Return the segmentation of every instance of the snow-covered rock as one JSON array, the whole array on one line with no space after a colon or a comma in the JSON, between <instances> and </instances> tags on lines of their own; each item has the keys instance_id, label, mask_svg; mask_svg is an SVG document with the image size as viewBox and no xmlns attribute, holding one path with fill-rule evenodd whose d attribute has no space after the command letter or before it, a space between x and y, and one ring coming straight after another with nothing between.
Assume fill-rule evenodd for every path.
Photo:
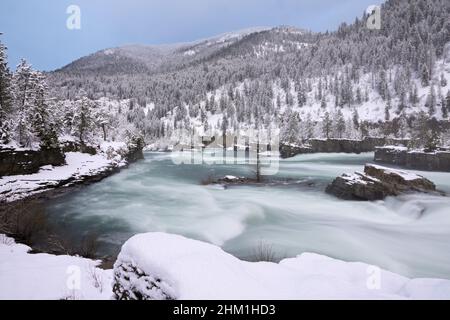
<instances>
[{"instance_id":1,"label":"snow-covered rock","mask_svg":"<svg viewBox=\"0 0 450 320\"><path fill-rule=\"evenodd\" d=\"M327 187L326 191L342 199L349 200L381 200L389 196L396 196L402 193L409 192L435 192L436 190L434 183L423 177L414 173L400 170L396 170L376 165L369 164L365 166L364 173L344 174L340 177L338 177Z\"/></svg>"},{"instance_id":2,"label":"snow-covered rock","mask_svg":"<svg viewBox=\"0 0 450 320\"><path fill-rule=\"evenodd\" d=\"M399 275L362 263L353 263L340 261L316 254L306 253L295 258L282 260L279 264L264 262L253 263L242 261L213 245L175 235L160 233L148 233L134 236L124 244L114 268L114 296L118 299L335 299L450 299L450 281L434 279L417 279L411 280Z\"/></svg>"},{"instance_id":3,"label":"snow-covered rock","mask_svg":"<svg viewBox=\"0 0 450 320\"><path fill-rule=\"evenodd\" d=\"M82 299L103 300L111 298L112 294L111 290L112 270L105 271L97 268L99 262L78 257L66 256L57 256L46 254L33 254L27 253L32 249L27 246L15 243L13 239L0 234L0 299L17 300L32 300L37 299L41 300Z\"/></svg>"}]
</instances>

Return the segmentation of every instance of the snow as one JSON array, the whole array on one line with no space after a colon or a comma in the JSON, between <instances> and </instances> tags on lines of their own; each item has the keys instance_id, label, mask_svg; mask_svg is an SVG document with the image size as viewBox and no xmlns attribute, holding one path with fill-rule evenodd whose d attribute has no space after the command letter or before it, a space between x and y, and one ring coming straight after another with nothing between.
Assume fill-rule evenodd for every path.
<instances>
[{"instance_id":1,"label":"snow","mask_svg":"<svg viewBox=\"0 0 450 320\"><path fill-rule=\"evenodd\" d=\"M112 49L107 49L102 52L106 55L112 55L116 52Z\"/></svg>"},{"instance_id":2,"label":"snow","mask_svg":"<svg viewBox=\"0 0 450 320\"><path fill-rule=\"evenodd\" d=\"M46 254L29 254L30 248L24 245L16 244L13 239L0 234L0 300L6 299L17 300L46 300L77 299L102 300L109 299L112 295L112 270L107 271L97 268L99 262L78 257L66 256L57 256Z\"/></svg>"},{"instance_id":3,"label":"snow","mask_svg":"<svg viewBox=\"0 0 450 320\"><path fill-rule=\"evenodd\" d=\"M375 168L379 170L383 170L386 174L390 174L399 176L403 178L404 180L409 181L415 181L413 180L423 179L423 177L419 175L412 172L405 171L393 169L377 165L371 164L367 166L369 166Z\"/></svg>"},{"instance_id":4,"label":"snow","mask_svg":"<svg viewBox=\"0 0 450 320\"><path fill-rule=\"evenodd\" d=\"M149 233L135 236L125 243L115 266L132 264L154 279L159 279L159 290L146 293L158 299L164 293L177 299L293 299L450 299L450 281L435 279L411 279L362 263L341 261L311 253L305 253L295 258L282 260L279 264L264 262L253 263L242 261L213 245L175 235L160 233ZM138 283L132 283L137 288L144 288ZM131 277L132 281L140 281L135 277Z\"/></svg>"},{"instance_id":5,"label":"snow","mask_svg":"<svg viewBox=\"0 0 450 320\"><path fill-rule=\"evenodd\" d=\"M395 151L400 152L404 151L408 151L408 148L404 146L398 146L390 145L386 145L388 146L376 147L376 149L383 149Z\"/></svg>"},{"instance_id":6,"label":"snow","mask_svg":"<svg viewBox=\"0 0 450 320\"><path fill-rule=\"evenodd\" d=\"M175 235L160 233L149 233L135 236L125 243L119 256L116 266L126 263L131 263L154 279L159 279L159 291L152 291L156 298L167 294L178 299L311 299L450 299L450 281L437 279L411 279L362 263L341 261L317 254L308 253L276 263L262 262L253 263L242 261L213 245ZM107 300L112 298L113 275L112 270L104 270L97 268L99 262L79 257L44 254L29 254L30 248L24 245L16 244L13 239L0 234L0 299L41 299L46 300L75 299ZM137 277L128 274L133 281L140 281ZM135 287L145 289L134 282Z\"/></svg>"},{"instance_id":7,"label":"snow","mask_svg":"<svg viewBox=\"0 0 450 320\"><path fill-rule=\"evenodd\" d=\"M0 200L12 201L21 199L29 195L47 190L52 186L58 185L61 181L72 179L79 180L86 176L90 176L98 174L114 166L114 162L106 159L104 155L92 155L76 152L66 153L66 165L58 167L46 166L42 167L40 171L35 174L25 175L5 176L0 179Z\"/></svg>"},{"instance_id":8,"label":"snow","mask_svg":"<svg viewBox=\"0 0 450 320\"><path fill-rule=\"evenodd\" d=\"M188 56L192 56L196 54L197 52L194 50L188 50L184 52L183 55Z\"/></svg>"},{"instance_id":9,"label":"snow","mask_svg":"<svg viewBox=\"0 0 450 320\"><path fill-rule=\"evenodd\" d=\"M367 177L364 174L360 173L356 173L352 174L346 174L342 175L342 178L347 181L346 184L349 185L358 184L362 184L367 185L368 181L364 180L363 177Z\"/></svg>"}]
</instances>

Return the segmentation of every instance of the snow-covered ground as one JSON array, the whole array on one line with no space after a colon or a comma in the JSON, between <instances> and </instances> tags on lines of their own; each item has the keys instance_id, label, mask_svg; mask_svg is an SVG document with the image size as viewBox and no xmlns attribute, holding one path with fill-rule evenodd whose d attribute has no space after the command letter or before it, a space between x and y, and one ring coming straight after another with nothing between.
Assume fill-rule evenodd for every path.
<instances>
[{"instance_id":1,"label":"snow-covered ground","mask_svg":"<svg viewBox=\"0 0 450 320\"><path fill-rule=\"evenodd\" d=\"M123 247L116 266L127 265L136 267L153 279L159 279L159 289L153 289L142 292L146 295L157 298L163 294L178 299L385 299L450 299L450 281L435 279L411 279L362 263L349 263L310 253L306 253L295 258L282 260L279 264L264 262L254 263L242 261L213 245L185 238L180 236L161 233L150 233L134 236ZM143 279L127 273L120 276L123 286L145 289Z\"/></svg>"},{"instance_id":2,"label":"snow-covered ground","mask_svg":"<svg viewBox=\"0 0 450 320\"><path fill-rule=\"evenodd\" d=\"M131 262L139 267L143 272L161 280L160 285L166 293L178 299L345 299L450 299L450 281L435 279L410 279L363 263L338 261L325 256L309 253L290 259L285 259L278 264L265 262L253 263L242 261L226 253L216 246L178 236L160 233L150 233L135 236L125 244L119 257L118 263ZM48 300L65 299L107 300L112 298L113 271L96 268L99 262L78 257L28 253L31 248L17 243L12 239L0 234L0 299L44 299ZM136 277L130 276L136 288L143 288Z\"/></svg>"},{"instance_id":3,"label":"snow-covered ground","mask_svg":"<svg viewBox=\"0 0 450 320\"><path fill-rule=\"evenodd\" d=\"M109 160L107 156L102 153L98 155L92 155L76 152L66 153L66 165L58 167L48 166L41 167L40 171L36 174L7 176L0 178L0 201L12 201L21 199L33 194L47 190L66 181L70 184L83 179L84 177L96 175L108 170L115 166L120 166L126 164L118 161L115 157Z\"/></svg>"},{"instance_id":4,"label":"snow-covered ground","mask_svg":"<svg viewBox=\"0 0 450 320\"><path fill-rule=\"evenodd\" d=\"M37 299L41 300L82 299L98 300L111 298L112 292L112 270L107 271L96 268L99 262L78 257L64 256L57 256L46 254L29 254L30 247L15 243L13 239L0 234L0 299L17 300L32 300Z\"/></svg>"}]
</instances>

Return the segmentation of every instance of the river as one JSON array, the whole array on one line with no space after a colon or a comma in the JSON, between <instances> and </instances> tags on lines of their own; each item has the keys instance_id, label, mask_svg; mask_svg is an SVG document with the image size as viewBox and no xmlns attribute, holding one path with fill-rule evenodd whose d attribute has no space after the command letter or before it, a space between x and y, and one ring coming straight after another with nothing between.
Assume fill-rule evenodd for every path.
<instances>
[{"instance_id":1,"label":"river","mask_svg":"<svg viewBox=\"0 0 450 320\"><path fill-rule=\"evenodd\" d=\"M373 153L357 155L343 154L323 154L301 155L280 162L279 174L268 179L286 182L256 186L236 186L225 189L219 186L205 186L200 183L212 175L217 178L225 175L252 176L254 167L246 165L177 165L172 161L175 154L147 152L144 160L100 182L50 201L46 209L53 222L62 225L67 232L76 238L89 231L97 233L101 241L100 251L104 254L115 254L126 239L136 233L158 231L178 234L212 243L241 258L249 258L261 243L272 246L279 258L290 257L306 252L314 252L347 261L362 261L410 277L433 277L450 279L450 198L420 194L405 195L376 202L343 201L326 194L324 189L335 177L345 172L363 171L363 165L372 161ZM450 173L419 172L437 184L438 188L450 193Z\"/></svg>"}]
</instances>

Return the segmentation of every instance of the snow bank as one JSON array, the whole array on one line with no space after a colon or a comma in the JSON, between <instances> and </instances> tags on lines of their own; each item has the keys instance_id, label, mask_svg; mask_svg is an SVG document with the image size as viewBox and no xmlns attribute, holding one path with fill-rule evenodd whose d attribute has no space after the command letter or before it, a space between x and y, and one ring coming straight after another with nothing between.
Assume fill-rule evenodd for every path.
<instances>
[{"instance_id":1,"label":"snow bank","mask_svg":"<svg viewBox=\"0 0 450 320\"><path fill-rule=\"evenodd\" d=\"M29 175L3 176L0 180L0 201L11 201L21 199L35 193L44 191L56 186L67 181L68 185L87 176L93 176L110 169L116 164L102 155L92 155L75 152L70 152L66 154L66 165L58 167L48 166L41 167L41 169L38 173Z\"/></svg>"},{"instance_id":2,"label":"snow bank","mask_svg":"<svg viewBox=\"0 0 450 320\"><path fill-rule=\"evenodd\" d=\"M310 253L306 253L295 258L283 260L279 264L263 262L256 263L244 262L212 245L178 236L160 233L150 233L135 236L125 243L115 265L114 274L114 293L119 296L130 298L140 296L149 299L362 299L450 299L450 281L444 280L422 279L411 280L399 275L362 263L349 263Z\"/></svg>"},{"instance_id":3,"label":"snow bank","mask_svg":"<svg viewBox=\"0 0 450 320\"><path fill-rule=\"evenodd\" d=\"M67 256L57 256L46 254L29 254L30 248L24 245L16 244L13 239L0 234L0 299L28 300L39 299L49 300L66 299L80 299L99 300L110 299L111 295L112 270L106 271L97 268L98 262L83 258Z\"/></svg>"}]
</instances>

